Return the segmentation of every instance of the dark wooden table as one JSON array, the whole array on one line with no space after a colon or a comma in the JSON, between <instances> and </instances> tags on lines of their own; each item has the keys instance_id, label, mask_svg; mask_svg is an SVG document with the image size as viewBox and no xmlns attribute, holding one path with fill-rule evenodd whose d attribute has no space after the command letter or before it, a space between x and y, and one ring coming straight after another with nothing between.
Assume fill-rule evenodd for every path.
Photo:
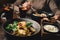
<instances>
[{"instance_id":1,"label":"dark wooden table","mask_svg":"<svg viewBox=\"0 0 60 40\"><path fill-rule=\"evenodd\" d=\"M3 30L2 29L0 25L0 40L4 40L5 39Z\"/></svg>"}]
</instances>

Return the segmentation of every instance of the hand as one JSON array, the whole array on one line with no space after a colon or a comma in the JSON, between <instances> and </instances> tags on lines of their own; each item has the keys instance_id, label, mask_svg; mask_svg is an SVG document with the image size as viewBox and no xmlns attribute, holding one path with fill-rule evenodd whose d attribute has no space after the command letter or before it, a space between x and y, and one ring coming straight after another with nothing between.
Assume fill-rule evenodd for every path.
<instances>
[{"instance_id":1,"label":"hand","mask_svg":"<svg viewBox=\"0 0 60 40\"><path fill-rule=\"evenodd\" d=\"M59 17L59 15L55 15L53 18L57 20Z\"/></svg>"},{"instance_id":2,"label":"hand","mask_svg":"<svg viewBox=\"0 0 60 40\"><path fill-rule=\"evenodd\" d=\"M6 6L4 9L4 10L9 11L10 11L9 6Z\"/></svg>"},{"instance_id":3,"label":"hand","mask_svg":"<svg viewBox=\"0 0 60 40\"><path fill-rule=\"evenodd\" d=\"M26 10L30 9L31 5L31 3L29 2L25 2L22 6L22 10Z\"/></svg>"}]
</instances>

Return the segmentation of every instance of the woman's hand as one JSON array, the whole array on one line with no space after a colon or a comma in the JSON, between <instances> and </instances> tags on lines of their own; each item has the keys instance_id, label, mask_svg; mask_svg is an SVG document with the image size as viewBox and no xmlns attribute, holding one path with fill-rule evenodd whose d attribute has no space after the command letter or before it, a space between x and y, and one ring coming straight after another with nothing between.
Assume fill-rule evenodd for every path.
<instances>
[{"instance_id":1,"label":"woman's hand","mask_svg":"<svg viewBox=\"0 0 60 40\"><path fill-rule=\"evenodd\" d=\"M9 6L6 6L4 9L4 10L9 11L10 11Z\"/></svg>"},{"instance_id":2,"label":"woman's hand","mask_svg":"<svg viewBox=\"0 0 60 40\"><path fill-rule=\"evenodd\" d=\"M53 18L57 20L59 17L59 15L55 15Z\"/></svg>"},{"instance_id":3,"label":"woman's hand","mask_svg":"<svg viewBox=\"0 0 60 40\"><path fill-rule=\"evenodd\" d=\"M27 10L31 8L31 3L29 2L24 2L26 3L22 4L22 10Z\"/></svg>"}]
</instances>

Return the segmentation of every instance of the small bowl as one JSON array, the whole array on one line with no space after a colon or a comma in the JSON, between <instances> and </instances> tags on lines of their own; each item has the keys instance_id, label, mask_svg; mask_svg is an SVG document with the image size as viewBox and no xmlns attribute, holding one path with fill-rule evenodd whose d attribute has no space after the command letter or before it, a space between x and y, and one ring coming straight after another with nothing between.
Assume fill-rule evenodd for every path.
<instances>
[{"instance_id":1,"label":"small bowl","mask_svg":"<svg viewBox=\"0 0 60 40\"><path fill-rule=\"evenodd\" d=\"M44 31L48 33L58 33L59 31L59 25L58 27L57 23L51 24L47 23L46 22L43 26ZM58 30L58 32L51 32L45 29L44 26L46 25L50 25L55 26Z\"/></svg>"}]
</instances>

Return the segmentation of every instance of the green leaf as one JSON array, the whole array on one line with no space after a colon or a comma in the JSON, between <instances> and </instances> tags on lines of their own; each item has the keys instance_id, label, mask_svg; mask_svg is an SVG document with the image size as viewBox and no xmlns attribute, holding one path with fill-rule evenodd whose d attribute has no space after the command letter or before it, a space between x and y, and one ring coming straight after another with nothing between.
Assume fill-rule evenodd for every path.
<instances>
[{"instance_id":1,"label":"green leaf","mask_svg":"<svg viewBox=\"0 0 60 40\"><path fill-rule=\"evenodd\" d=\"M14 31L15 31L18 29L16 28L11 29Z\"/></svg>"},{"instance_id":2,"label":"green leaf","mask_svg":"<svg viewBox=\"0 0 60 40\"><path fill-rule=\"evenodd\" d=\"M8 30L12 29L11 28L11 25L9 25L5 28Z\"/></svg>"},{"instance_id":3,"label":"green leaf","mask_svg":"<svg viewBox=\"0 0 60 40\"><path fill-rule=\"evenodd\" d=\"M17 30L17 25L13 25L12 30L15 31Z\"/></svg>"},{"instance_id":4,"label":"green leaf","mask_svg":"<svg viewBox=\"0 0 60 40\"><path fill-rule=\"evenodd\" d=\"M33 23L31 22L27 22L26 26L28 27L28 28L32 26Z\"/></svg>"},{"instance_id":5,"label":"green leaf","mask_svg":"<svg viewBox=\"0 0 60 40\"><path fill-rule=\"evenodd\" d=\"M6 28L7 30L11 30L16 31L17 30L17 26L18 22L16 21L14 21L13 24L9 24Z\"/></svg>"}]
</instances>

